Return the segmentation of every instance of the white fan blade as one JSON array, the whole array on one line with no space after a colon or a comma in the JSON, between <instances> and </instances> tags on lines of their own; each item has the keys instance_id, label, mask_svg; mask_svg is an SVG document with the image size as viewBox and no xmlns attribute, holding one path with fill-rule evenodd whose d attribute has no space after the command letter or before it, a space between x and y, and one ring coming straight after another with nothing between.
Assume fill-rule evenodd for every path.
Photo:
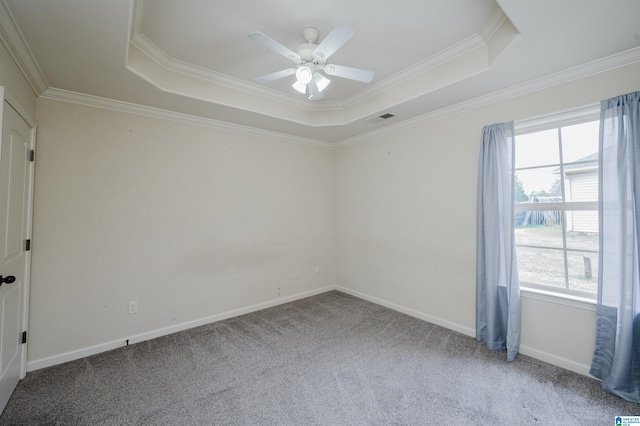
<instances>
[{"instance_id":1,"label":"white fan blade","mask_svg":"<svg viewBox=\"0 0 640 426\"><path fill-rule=\"evenodd\" d=\"M260 84L264 84L295 74L296 70L295 68L290 68L288 69L282 70L256 78L253 81Z\"/></svg>"},{"instance_id":2,"label":"white fan blade","mask_svg":"<svg viewBox=\"0 0 640 426\"><path fill-rule=\"evenodd\" d=\"M317 59L324 60L328 58L355 35L355 31L349 27L343 24L338 24L317 47L313 52L313 56Z\"/></svg>"},{"instance_id":3,"label":"white fan blade","mask_svg":"<svg viewBox=\"0 0 640 426\"><path fill-rule=\"evenodd\" d=\"M365 70L339 65L330 64L324 67L324 71L326 74L349 79L363 82L368 83L372 81L374 74L372 71Z\"/></svg>"},{"instance_id":4,"label":"white fan blade","mask_svg":"<svg viewBox=\"0 0 640 426\"><path fill-rule=\"evenodd\" d=\"M257 42L279 54L292 60L295 62L300 60L300 56L298 54L262 33L260 32L253 32L249 34L249 38Z\"/></svg>"},{"instance_id":5,"label":"white fan blade","mask_svg":"<svg viewBox=\"0 0 640 426\"><path fill-rule=\"evenodd\" d=\"M324 98L324 93L320 92L315 81L313 80L308 84L309 92L309 100L319 100Z\"/></svg>"}]
</instances>

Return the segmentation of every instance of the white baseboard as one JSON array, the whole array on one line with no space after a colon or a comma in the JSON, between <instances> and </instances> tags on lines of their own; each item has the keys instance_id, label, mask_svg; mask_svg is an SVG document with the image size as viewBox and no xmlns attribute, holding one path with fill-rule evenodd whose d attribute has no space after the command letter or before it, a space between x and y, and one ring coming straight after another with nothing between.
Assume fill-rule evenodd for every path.
<instances>
[{"instance_id":1,"label":"white baseboard","mask_svg":"<svg viewBox=\"0 0 640 426\"><path fill-rule=\"evenodd\" d=\"M336 290L349 294L354 296L386 307L394 310L414 317L475 338L475 329L436 317L393 303L347 288L340 286L336 286ZM531 347L520 345L519 353L577 373L583 375L593 378L589 373L590 366L573 361L547 352L541 351Z\"/></svg>"},{"instance_id":2,"label":"white baseboard","mask_svg":"<svg viewBox=\"0 0 640 426\"><path fill-rule=\"evenodd\" d=\"M338 289L336 285L331 285L285 297L278 298L265 302L206 317L201 319L190 321L159 329L153 330L136 335L125 337L112 341L88 347L41 359L33 360L27 362L27 372L33 371L90 356L125 346L127 338L130 344L149 340L204 325L261 310L330 291Z\"/></svg>"},{"instance_id":3,"label":"white baseboard","mask_svg":"<svg viewBox=\"0 0 640 426\"><path fill-rule=\"evenodd\" d=\"M363 293L344 287L336 285L332 285L280 298L203 318L151 331L128 337L130 344L149 340L189 329L268 308L334 290L337 290L411 316L475 338L475 329L446 320ZM33 371L94 355L124 346L127 336L113 341L72 351L46 358L27 362L27 372ZM530 347L521 345L519 353L546 362L589 377L590 366L580 363Z\"/></svg>"},{"instance_id":4,"label":"white baseboard","mask_svg":"<svg viewBox=\"0 0 640 426\"><path fill-rule=\"evenodd\" d=\"M589 374L590 366L573 361L569 359L565 358L529 347L528 346L520 345L519 349L519 353L548 363L577 373L591 378L595 378Z\"/></svg>"},{"instance_id":5,"label":"white baseboard","mask_svg":"<svg viewBox=\"0 0 640 426\"><path fill-rule=\"evenodd\" d=\"M347 288L339 286L335 286L337 290L374 303L411 316L443 327L475 338L475 329L436 317L381 299Z\"/></svg>"}]
</instances>

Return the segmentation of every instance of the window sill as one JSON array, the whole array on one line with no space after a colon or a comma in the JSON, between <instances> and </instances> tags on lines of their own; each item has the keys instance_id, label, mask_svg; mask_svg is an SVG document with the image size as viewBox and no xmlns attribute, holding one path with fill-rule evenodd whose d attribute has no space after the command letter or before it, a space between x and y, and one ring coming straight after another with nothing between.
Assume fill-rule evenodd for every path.
<instances>
[{"instance_id":1,"label":"window sill","mask_svg":"<svg viewBox=\"0 0 640 426\"><path fill-rule=\"evenodd\" d=\"M561 294L554 292L528 287L521 287L521 295L527 298L537 300L568 306L575 308L592 311L596 311L596 299L565 294Z\"/></svg>"}]
</instances>

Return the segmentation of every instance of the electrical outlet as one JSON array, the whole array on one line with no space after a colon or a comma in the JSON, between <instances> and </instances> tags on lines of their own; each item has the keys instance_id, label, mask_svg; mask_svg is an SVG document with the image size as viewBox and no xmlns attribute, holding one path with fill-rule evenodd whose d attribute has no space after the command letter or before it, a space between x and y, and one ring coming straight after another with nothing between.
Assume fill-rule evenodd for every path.
<instances>
[{"instance_id":1,"label":"electrical outlet","mask_svg":"<svg viewBox=\"0 0 640 426\"><path fill-rule=\"evenodd\" d=\"M317 266L315 268L315 273L316 275L320 275L320 268L321 267Z\"/></svg>"},{"instance_id":2,"label":"electrical outlet","mask_svg":"<svg viewBox=\"0 0 640 426\"><path fill-rule=\"evenodd\" d=\"M281 289L279 286L277 289L277 296L280 296L281 294Z\"/></svg>"},{"instance_id":3,"label":"electrical outlet","mask_svg":"<svg viewBox=\"0 0 640 426\"><path fill-rule=\"evenodd\" d=\"M130 301L128 304L128 315L135 314L138 312L138 302L136 301Z\"/></svg>"},{"instance_id":4,"label":"electrical outlet","mask_svg":"<svg viewBox=\"0 0 640 426\"><path fill-rule=\"evenodd\" d=\"M294 280L298 280L299 278L299 272L296 268L296 270L294 270L293 274L293 278Z\"/></svg>"}]
</instances>

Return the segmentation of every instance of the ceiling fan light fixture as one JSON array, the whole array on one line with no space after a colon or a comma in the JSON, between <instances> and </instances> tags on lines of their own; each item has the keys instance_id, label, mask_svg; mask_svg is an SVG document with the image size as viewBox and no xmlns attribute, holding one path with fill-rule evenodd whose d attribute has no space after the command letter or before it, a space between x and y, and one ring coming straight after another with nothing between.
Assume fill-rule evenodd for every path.
<instances>
[{"instance_id":1,"label":"ceiling fan light fixture","mask_svg":"<svg viewBox=\"0 0 640 426\"><path fill-rule=\"evenodd\" d=\"M319 92L321 92L328 86L331 81L331 80L323 76L323 75L318 72L316 72L313 79L317 86Z\"/></svg>"},{"instance_id":2,"label":"ceiling fan light fixture","mask_svg":"<svg viewBox=\"0 0 640 426\"><path fill-rule=\"evenodd\" d=\"M297 83L302 83L300 84L307 85L312 80L313 76L313 72L309 66L304 65L299 67L296 72Z\"/></svg>"},{"instance_id":3,"label":"ceiling fan light fixture","mask_svg":"<svg viewBox=\"0 0 640 426\"><path fill-rule=\"evenodd\" d=\"M308 99L311 100L318 100L323 99L324 95L320 92L315 81L315 80L311 82L310 82L308 86L309 90L309 95Z\"/></svg>"},{"instance_id":4,"label":"ceiling fan light fixture","mask_svg":"<svg viewBox=\"0 0 640 426\"><path fill-rule=\"evenodd\" d=\"M300 46L296 52L260 32L255 31L249 34L249 38L261 44L271 50L293 61L296 66L287 69L271 73L254 79L255 83L266 84L295 73L296 80L292 87L302 94L306 94L310 100L319 100L324 98L323 92L331 82L325 75L334 76L367 83L371 82L374 74L370 71L339 65L327 64L328 58L352 38L356 32L344 24L339 24L318 44L319 31L315 28L309 27L303 31L304 44ZM317 71L323 71L322 75Z\"/></svg>"},{"instance_id":5,"label":"ceiling fan light fixture","mask_svg":"<svg viewBox=\"0 0 640 426\"><path fill-rule=\"evenodd\" d=\"M306 84L303 84L298 81L297 81L293 83L292 87L297 91L303 94L306 94Z\"/></svg>"}]
</instances>

